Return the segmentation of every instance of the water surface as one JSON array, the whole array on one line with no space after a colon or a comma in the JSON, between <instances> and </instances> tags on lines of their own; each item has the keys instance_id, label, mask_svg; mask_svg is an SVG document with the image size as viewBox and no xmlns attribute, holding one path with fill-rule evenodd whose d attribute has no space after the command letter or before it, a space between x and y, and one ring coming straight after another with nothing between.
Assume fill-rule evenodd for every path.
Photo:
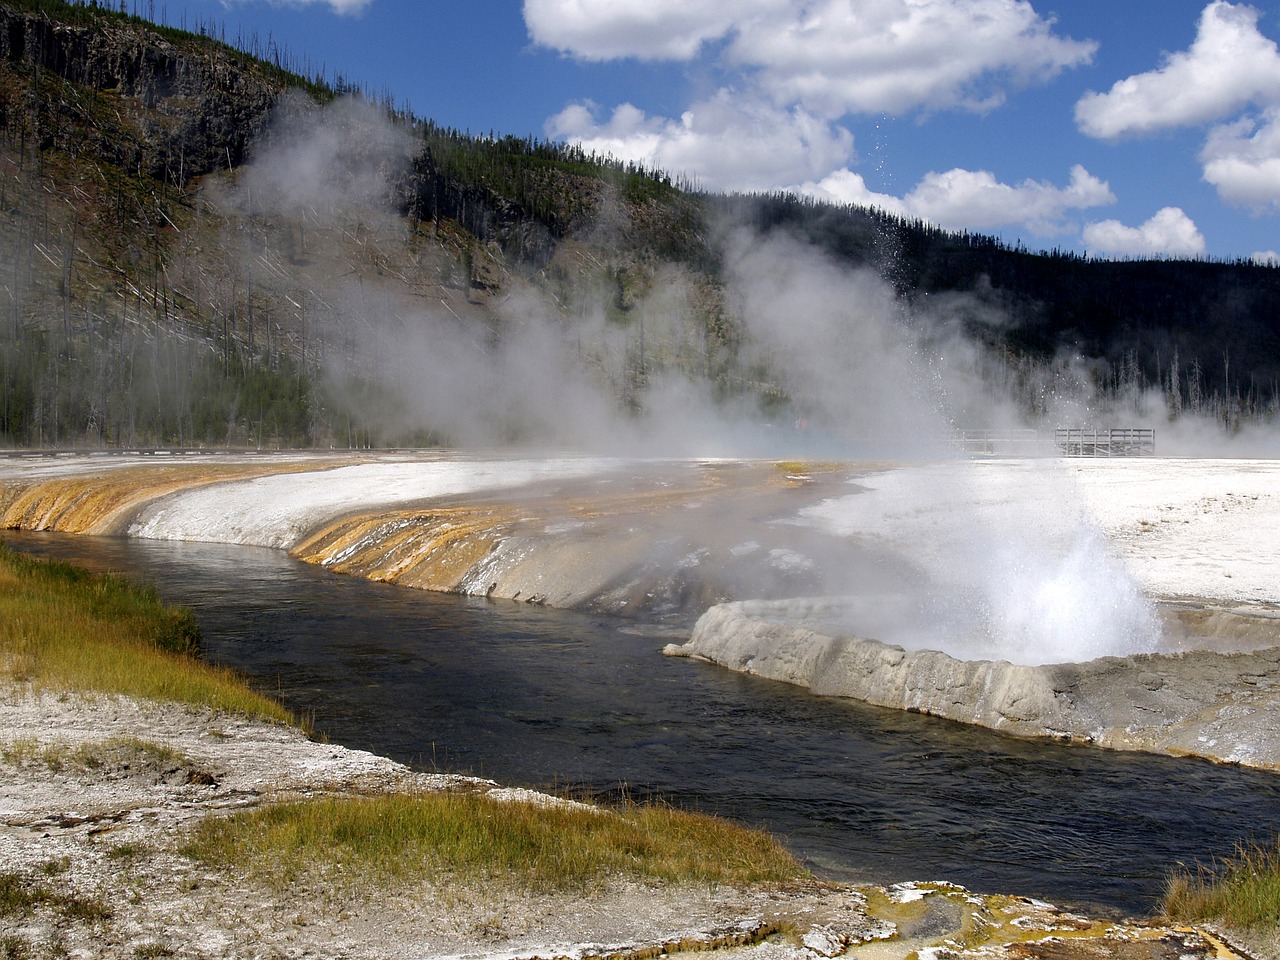
<instances>
[{"instance_id":1,"label":"water surface","mask_svg":"<svg viewBox=\"0 0 1280 960\"><path fill-rule=\"evenodd\" d=\"M1172 866L1229 855L1240 841L1267 840L1280 817L1280 777L1202 762L1017 740L979 729L849 701L816 697L801 689L658 653L671 636L625 621L525 605L435 594L334 575L261 548L32 534L6 534L10 546L150 580L167 600L190 605L200 617L210 658L243 669L337 743L367 749L425 768L486 776L510 784L566 789L584 795L651 795L769 828L823 876L851 880L947 879L983 892L1012 892L1069 904L1136 913L1149 913Z\"/></svg>"}]
</instances>

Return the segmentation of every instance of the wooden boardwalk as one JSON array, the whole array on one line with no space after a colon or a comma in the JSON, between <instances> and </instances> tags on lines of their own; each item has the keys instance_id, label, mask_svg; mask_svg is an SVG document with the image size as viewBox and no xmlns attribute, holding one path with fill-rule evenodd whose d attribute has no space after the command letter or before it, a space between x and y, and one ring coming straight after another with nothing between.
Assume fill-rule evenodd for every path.
<instances>
[{"instance_id":1,"label":"wooden boardwalk","mask_svg":"<svg viewBox=\"0 0 1280 960\"><path fill-rule=\"evenodd\" d=\"M973 429L960 431L953 443L965 455L979 457L1024 457L1047 456L1087 457L1118 457L1151 456L1155 455L1155 431L1151 428L1058 428L1051 432L1027 428L1011 429Z\"/></svg>"},{"instance_id":2,"label":"wooden boardwalk","mask_svg":"<svg viewBox=\"0 0 1280 960\"><path fill-rule=\"evenodd\" d=\"M1063 455L1079 457L1153 456L1155 452L1155 433L1153 428L1059 428L1055 431L1054 442Z\"/></svg>"}]
</instances>

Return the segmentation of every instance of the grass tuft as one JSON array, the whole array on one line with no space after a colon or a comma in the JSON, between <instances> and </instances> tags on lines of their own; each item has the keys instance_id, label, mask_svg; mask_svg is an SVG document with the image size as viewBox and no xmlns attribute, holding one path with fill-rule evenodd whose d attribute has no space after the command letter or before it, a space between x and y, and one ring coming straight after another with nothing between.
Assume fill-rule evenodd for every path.
<instances>
[{"instance_id":1,"label":"grass tuft","mask_svg":"<svg viewBox=\"0 0 1280 960\"><path fill-rule=\"evenodd\" d=\"M29 915L40 908L48 908L66 918L93 924L107 919L111 916L109 908L100 901L73 894L55 892L40 882L16 872L2 872L0 876L0 918L21 918Z\"/></svg>"},{"instance_id":2,"label":"grass tuft","mask_svg":"<svg viewBox=\"0 0 1280 960\"><path fill-rule=\"evenodd\" d=\"M38 688L112 694L189 704L280 723L294 723L292 715L277 702L252 690L242 678L230 670L199 661L200 632L192 612L162 604L153 588L139 587L122 578L92 574L65 563L38 561L0 545L0 675Z\"/></svg>"},{"instance_id":3,"label":"grass tuft","mask_svg":"<svg viewBox=\"0 0 1280 960\"><path fill-rule=\"evenodd\" d=\"M108 769L156 769L196 768L196 764L179 750L169 745L134 737L114 737L99 741L87 741L75 746L59 741L42 743L32 738L21 738L8 742L0 741L0 762L12 766L41 766L53 773L98 773Z\"/></svg>"},{"instance_id":4,"label":"grass tuft","mask_svg":"<svg viewBox=\"0 0 1280 960\"><path fill-rule=\"evenodd\" d=\"M1277 926L1280 922L1280 840L1269 847L1256 844L1238 848L1234 856L1210 868L1200 867L1193 873L1184 867L1168 879L1162 904L1162 912L1168 919L1184 921L1217 920L1236 927Z\"/></svg>"},{"instance_id":5,"label":"grass tuft","mask_svg":"<svg viewBox=\"0 0 1280 960\"><path fill-rule=\"evenodd\" d=\"M437 793L351 798L332 798L286 803L201 822L184 852L213 867L240 867L282 888L308 875L323 877L338 886L365 890L417 881L486 881L537 891L582 889L614 876L649 881L742 885L795 879L805 872L795 859L768 835L721 820L660 805L633 806L618 810L500 801L480 793Z\"/></svg>"}]
</instances>

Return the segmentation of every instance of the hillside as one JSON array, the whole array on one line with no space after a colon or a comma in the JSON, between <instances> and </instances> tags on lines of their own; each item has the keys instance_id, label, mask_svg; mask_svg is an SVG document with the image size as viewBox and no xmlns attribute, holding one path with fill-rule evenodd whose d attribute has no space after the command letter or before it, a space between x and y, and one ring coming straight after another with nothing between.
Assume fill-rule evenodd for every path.
<instances>
[{"instance_id":1,"label":"hillside","mask_svg":"<svg viewBox=\"0 0 1280 960\"><path fill-rule=\"evenodd\" d=\"M1060 417L1124 406L1127 416L1205 415L1230 428L1275 418L1280 376L1280 270L1243 264L1164 262L1109 263L1008 249L987 238L949 234L856 208L836 208L787 198L704 196L662 174L527 138L479 138L442 128L341 83L300 76L278 48L258 59L212 35L159 27L102 6L49 0L0 0L0 280L7 308L0 317L0 442L14 446L359 446L525 442L567 445L701 443L748 426L757 433L802 421L816 429L870 434L918 429L924 414L906 416L884 397L913 377L923 397L933 388L912 369L942 365L950 378L940 418L965 426Z\"/></svg>"}]
</instances>

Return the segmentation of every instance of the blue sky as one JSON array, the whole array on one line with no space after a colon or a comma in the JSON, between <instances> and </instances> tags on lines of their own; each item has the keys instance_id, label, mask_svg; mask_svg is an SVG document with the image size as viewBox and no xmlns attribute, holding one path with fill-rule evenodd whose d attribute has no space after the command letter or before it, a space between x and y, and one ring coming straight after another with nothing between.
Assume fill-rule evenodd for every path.
<instances>
[{"instance_id":1,"label":"blue sky","mask_svg":"<svg viewBox=\"0 0 1280 960\"><path fill-rule=\"evenodd\" d=\"M839 202L870 203L950 228L995 234L1034 250L1056 248L1112 257L1158 255L1277 259L1280 231L1280 3L1221 0L512 0L289 0L154 0L155 16L177 26L216 20L228 36L274 40L294 58L392 96L420 115L463 130L580 141L591 148L686 176L709 190L793 190ZM140 13L153 0L135 0Z\"/></svg>"}]
</instances>

